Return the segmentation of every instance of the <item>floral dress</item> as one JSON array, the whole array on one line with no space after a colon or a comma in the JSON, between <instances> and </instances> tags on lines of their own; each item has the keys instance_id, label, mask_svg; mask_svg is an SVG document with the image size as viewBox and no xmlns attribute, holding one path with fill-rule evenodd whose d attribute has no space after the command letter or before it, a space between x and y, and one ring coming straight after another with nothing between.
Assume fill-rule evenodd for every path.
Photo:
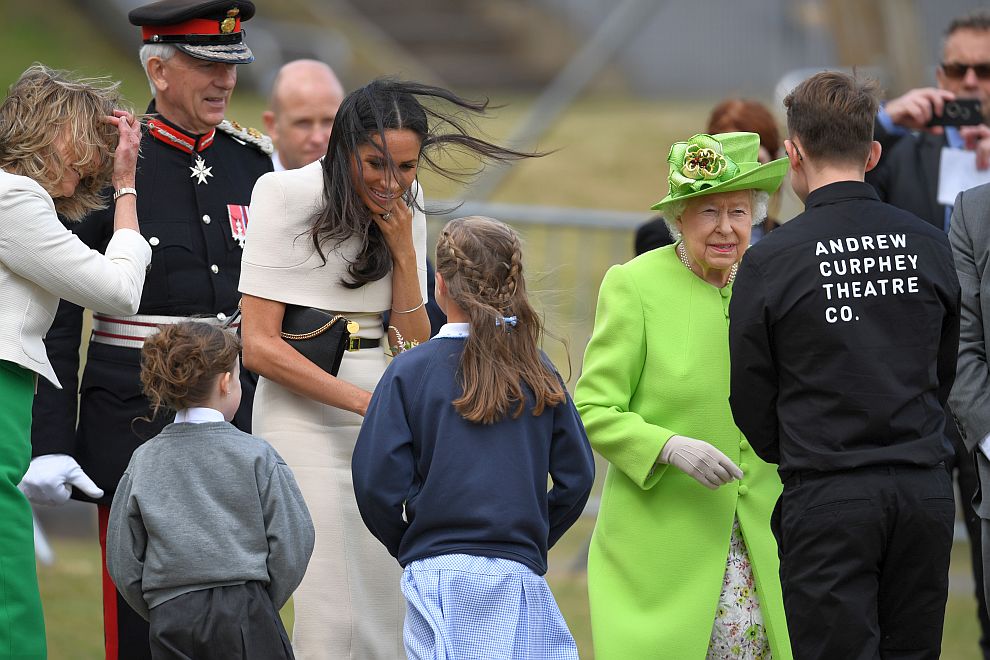
<instances>
[{"instance_id":1,"label":"floral dress","mask_svg":"<svg viewBox=\"0 0 990 660\"><path fill-rule=\"evenodd\" d=\"M740 528L738 518L733 521L727 564L706 660L725 660L729 659L752 660L770 660L772 655L760 607L750 560Z\"/></svg>"}]
</instances>

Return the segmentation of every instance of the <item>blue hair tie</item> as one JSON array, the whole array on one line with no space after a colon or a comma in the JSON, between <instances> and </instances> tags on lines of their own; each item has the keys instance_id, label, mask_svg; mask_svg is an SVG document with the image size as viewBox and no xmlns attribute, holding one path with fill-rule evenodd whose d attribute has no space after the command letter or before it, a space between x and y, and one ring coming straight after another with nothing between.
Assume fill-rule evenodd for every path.
<instances>
[{"instance_id":1,"label":"blue hair tie","mask_svg":"<svg viewBox=\"0 0 990 660\"><path fill-rule=\"evenodd\" d=\"M516 316L510 316L506 317L496 317L496 326L503 325L515 327L517 325L518 321Z\"/></svg>"}]
</instances>

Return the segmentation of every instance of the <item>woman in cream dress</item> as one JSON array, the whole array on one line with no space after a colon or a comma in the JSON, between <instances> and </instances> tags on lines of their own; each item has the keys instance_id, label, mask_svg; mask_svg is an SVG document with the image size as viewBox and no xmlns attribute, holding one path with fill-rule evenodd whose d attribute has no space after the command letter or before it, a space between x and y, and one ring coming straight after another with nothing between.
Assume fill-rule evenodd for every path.
<instances>
[{"instance_id":1,"label":"woman in cream dress","mask_svg":"<svg viewBox=\"0 0 990 660\"><path fill-rule=\"evenodd\" d=\"M402 627L406 604L399 590L400 567L362 524L353 493L350 468L352 449L372 393L386 365L382 314L391 309L390 321L405 341L427 341L430 327L426 311L426 229L422 194L415 179L421 159L432 165L428 150L452 144L481 158L501 160L525 156L469 136L452 116L435 107L443 102L459 111L483 112L485 105L466 101L443 89L381 78L349 94L338 111L326 158L301 169L268 174L259 179L254 190L242 267L244 365L261 376L254 402L254 433L269 441L292 468L312 514L316 531L316 547L305 578L294 597L293 643L297 659L364 660L403 658ZM335 378L292 349L279 335L286 304L302 305L343 314L360 325L361 349L346 353ZM428 112L420 103L421 96L432 103Z\"/></svg>"}]
</instances>

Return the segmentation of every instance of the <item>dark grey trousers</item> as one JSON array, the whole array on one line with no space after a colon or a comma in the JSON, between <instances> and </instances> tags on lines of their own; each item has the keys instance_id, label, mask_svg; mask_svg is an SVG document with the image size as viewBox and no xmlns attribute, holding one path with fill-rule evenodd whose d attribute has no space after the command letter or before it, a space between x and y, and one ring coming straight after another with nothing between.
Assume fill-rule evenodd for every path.
<instances>
[{"instance_id":1,"label":"dark grey trousers","mask_svg":"<svg viewBox=\"0 0 990 660\"><path fill-rule=\"evenodd\" d=\"M206 589L191 592L165 602L150 610L150 641L152 657L156 660L290 660L294 658L288 636L271 600L263 586L256 581L244 584Z\"/></svg>"}]
</instances>

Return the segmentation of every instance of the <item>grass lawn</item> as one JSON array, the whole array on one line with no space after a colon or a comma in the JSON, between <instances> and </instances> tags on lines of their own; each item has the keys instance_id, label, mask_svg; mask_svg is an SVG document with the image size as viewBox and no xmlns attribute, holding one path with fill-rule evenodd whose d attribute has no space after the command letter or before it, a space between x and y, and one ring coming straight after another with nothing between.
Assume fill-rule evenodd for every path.
<instances>
[{"instance_id":1,"label":"grass lawn","mask_svg":"<svg viewBox=\"0 0 990 660\"><path fill-rule=\"evenodd\" d=\"M39 566L39 576L45 608L50 658L54 660L96 660L102 657L102 621L100 592L99 551L94 532L91 539L56 537L52 539L57 559L53 566ZM577 642L583 659L593 658L586 590L586 578L582 557L593 526L592 519L584 518L568 532L551 552L548 579L562 611ZM943 660L976 660L981 657L977 649L978 629L975 614L975 602L971 594L972 583L969 571L968 546L958 543L953 552L950 573L950 592L945 623L942 654ZM292 610L291 603L282 613L287 628L291 630Z\"/></svg>"}]
</instances>

